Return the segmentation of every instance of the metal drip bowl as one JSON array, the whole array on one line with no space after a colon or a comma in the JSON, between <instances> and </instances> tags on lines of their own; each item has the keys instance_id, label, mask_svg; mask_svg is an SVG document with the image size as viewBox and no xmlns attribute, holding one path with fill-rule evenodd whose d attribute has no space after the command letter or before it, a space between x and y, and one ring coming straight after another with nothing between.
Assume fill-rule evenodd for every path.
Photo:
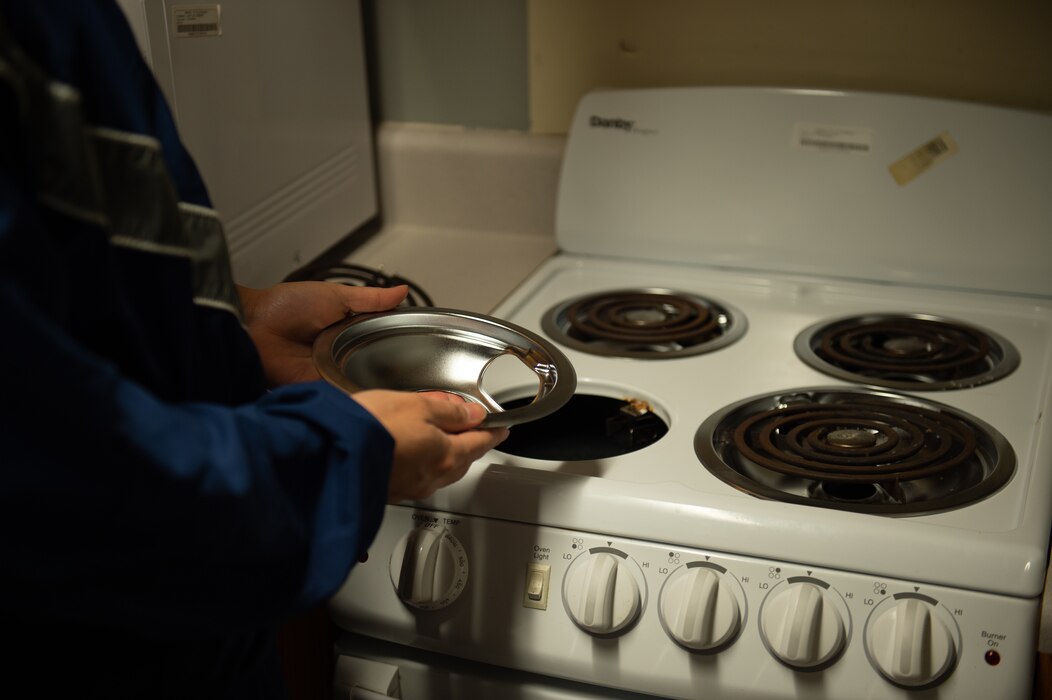
<instances>
[{"instance_id":1,"label":"metal drip bowl","mask_svg":"<svg viewBox=\"0 0 1052 700\"><path fill-rule=\"evenodd\" d=\"M313 350L314 363L323 378L348 392L370 389L385 389L411 391L446 391L482 405L490 412L481 427L504 427L532 421L554 412L569 400L576 388L576 374L568 359L556 348L539 336L503 320L462 311L438 308L420 309L401 308L387 312L359 314L326 329L316 339ZM513 356L536 376L538 390L527 405L506 410L482 388L482 377L492 362L502 356Z\"/></svg>"},{"instance_id":2,"label":"metal drip bowl","mask_svg":"<svg viewBox=\"0 0 1052 700\"><path fill-rule=\"evenodd\" d=\"M667 359L701 354L724 347L738 340L745 332L747 323L743 314L732 306L709 298L669 289L648 287L599 291L565 300L548 311L542 319L542 329L556 341L580 351L596 355L648 359Z\"/></svg>"},{"instance_id":3,"label":"metal drip bowl","mask_svg":"<svg viewBox=\"0 0 1052 700\"><path fill-rule=\"evenodd\" d=\"M895 389L916 390L949 390L973 387L995 381L1013 372L1020 363L1019 353L1008 340L990 331L949 319L921 314L874 314L848 316L816 323L800 333L793 344L797 356L811 367L827 375L853 382Z\"/></svg>"},{"instance_id":4,"label":"metal drip bowl","mask_svg":"<svg viewBox=\"0 0 1052 700\"><path fill-rule=\"evenodd\" d=\"M1006 439L990 425L947 405L863 387L818 387L762 395L733 404L708 417L695 434L695 451L704 466L717 477L736 488L762 498L800 504L886 515L914 515L946 510L978 502L1003 486L1015 471L1015 455Z\"/></svg>"}]
</instances>

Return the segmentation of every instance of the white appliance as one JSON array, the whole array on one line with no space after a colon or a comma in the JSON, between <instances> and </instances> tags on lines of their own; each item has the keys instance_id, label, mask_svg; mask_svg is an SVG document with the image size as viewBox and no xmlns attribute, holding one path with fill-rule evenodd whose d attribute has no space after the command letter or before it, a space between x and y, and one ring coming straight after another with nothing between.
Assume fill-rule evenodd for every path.
<instances>
[{"instance_id":1,"label":"white appliance","mask_svg":"<svg viewBox=\"0 0 1052 700\"><path fill-rule=\"evenodd\" d=\"M333 246L377 214L378 205L359 0L313 0L304 4L268 0L226 0L220 3L187 3L168 0L118 0L175 115L180 134L201 171L216 208L223 217L236 281L253 287L272 284Z\"/></svg>"},{"instance_id":2,"label":"white appliance","mask_svg":"<svg viewBox=\"0 0 1052 700\"><path fill-rule=\"evenodd\" d=\"M342 687L406 698L880 698L1029 699L1052 519L1052 324L1052 199L1052 117L991 107L893 95L743 88L598 91L581 101L569 136L559 190L556 233L561 248L492 314L556 341L577 370L578 394L616 407L597 424L593 405L580 404L559 421L515 426L510 441L478 462L463 480L423 502L389 506L377 540L331 603L344 655L388 671L381 689L345 677ZM502 404L535 392L499 375L485 380ZM859 367L836 367L837 355L869 354ZM709 325L709 338L693 339L686 328ZM623 344L610 336L616 329L638 339ZM577 303L596 293L599 307Z\"/></svg>"}]
</instances>

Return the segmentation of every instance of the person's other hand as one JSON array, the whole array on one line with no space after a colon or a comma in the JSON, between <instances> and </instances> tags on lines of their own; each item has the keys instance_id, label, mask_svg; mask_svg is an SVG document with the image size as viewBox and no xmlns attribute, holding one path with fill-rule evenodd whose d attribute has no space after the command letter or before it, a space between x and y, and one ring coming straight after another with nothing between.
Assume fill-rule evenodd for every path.
<instances>
[{"instance_id":1,"label":"person's other hand","mask_svg":"<svg viewBox=\"0 0 1052 700\"><path fill-rule=\"evenodd\" d=\"M320 331L354 312L383 311L397 306L409 292L406 286L390 288L356 287L330 282L305 281L279 284L265 289L238 288L245 314L245 323L260 355L267 381L272 386L321 379L312 360L312 343Z\"/></svg>"},{"instance_id":2,"label":"person's other hand","mask_svg":"<svg viewBox=\"0 0 1052 700\"><path fill-rule=\"evenodd\" d=\"M368 390L353 394L352 398L379 420L396 441L389 487L389 499L393 501L424 498L463 477L472 463L509 436L507 428L475 429L486 415L486 410L481 406L441 392L431 393L412 393L383 390Z\"/></svg>"}]
</instances>

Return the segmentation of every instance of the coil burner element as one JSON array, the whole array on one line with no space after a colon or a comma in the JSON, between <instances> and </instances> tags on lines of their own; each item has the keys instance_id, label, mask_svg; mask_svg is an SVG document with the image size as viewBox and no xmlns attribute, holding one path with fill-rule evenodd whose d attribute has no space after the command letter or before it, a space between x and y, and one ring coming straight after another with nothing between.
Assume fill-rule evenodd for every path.
<instances>
[{"instance_id":1,"label":"coil burner element","mask_svg":"<svg viewBox=\"0 0 1052 700\"><path fill-rule=\"evenodd\" d=\"M699 429L695 439L696 452L705 466L725 482L759 497L801 504L888 515L909 515L949 509L982 499L1006 483L1014 470L1015 457L1007 441L990 426L951 407L897 395L862 390L808 389L789 394L759 397L735 404L710 417Z\"/></svg>"},{"instance_id":2,"label":"coil burner element","mask_svg":"<svg viewBox=\"0 0 1052 700\"><path fill-rule=\"evenodd\" d=\"M1019 354L1008 341L990 332L958 322L928 316L884 314L848 317L811 326L798 336L795 343L796 354L806 363L827 375L856 382L896 389L929 390L966 388L994 381L1012 372L1019 364Z\"/></svg>"},{"instance_id":3,"label":"coil burner element","mask_svg":"<svg viewBox=\"0 0 1052 700\"><path fill-rule=\"evenodd\" d=\"M725 346L735 341L746 331L746 321L742 314L728 305L698 296L665 289L643 288L606 291L577 297L561 303L548 311L542 320L543 330L557 342L591 354L635 358L662 359L705 353Z\"/></svg>"}]
</instances>

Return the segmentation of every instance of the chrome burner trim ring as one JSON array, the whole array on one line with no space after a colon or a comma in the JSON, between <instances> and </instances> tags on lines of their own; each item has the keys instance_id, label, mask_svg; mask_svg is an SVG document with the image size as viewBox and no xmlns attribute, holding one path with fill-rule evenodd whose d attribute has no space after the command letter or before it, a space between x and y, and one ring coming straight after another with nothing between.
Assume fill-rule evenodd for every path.
<instances>
[{"instance_id":1,"label":"chrome burner trim ring","mask_svg":"<svg viewBox=\"0 0 1052 700\"><path fill-rule=\"evenodd\" d=\"M762 394L730 404L707 418L696 431L694 441L695 452L704 467L721 480L739 490L759 498L803 505L890 516L910 516L945 511L982 500L1003 487L1015 473L1016 457L1010 443L994 428L980 419L948 405L868 387L830 386L800 388ZM797 492L800 486L820 488L824 482L812 479L786 480L782 475L758 469L740 454L733 453L733 434L738 425L757 413L808 403L855 403L875 400L901 407L912 407L945 415L971 429L975 436L977 460L973 467L985 471L980 481L932 498L898 502L814 498ZM749 475L750 471L762 474L770 483L765 483ZM875 485L886 482L898 486L898 481L874 479Z\"/></svg>"},{"instance_id":2,"label":"chrome burner trim ring","mask_svg":"<svg viewBox=\"0 0 1052 700\"><path fill-rule=\"evenodd\" d=\"M858 384L893 389L913 391L931 391L969 388L992 382L1007 376L1017 368L1020 362L1020 355L1017 349L1004 337L987 329L945 317L925 314L881 313L855 314L823 320L807 327L798 334L794 341L794 350L799 359L814 369L828 376ZM991 343L990 355L994 365L987 370L970 376L939 381L903 380L871 375L837 366L819 355L815 347L823 331L832 331L841 326L846 327L850 324L873 324L901 320L933 321L937 323L960 327L986 337Z\"/></svg>"},{"instance_id":3,"label":"chrome burner trim ring","mask_svg":"<svg viewBox=\"0 0 1052 700\"><path fill-rule=\"evenodd\" d=\"M459 310L435 308L400 308L385 312L357 314L322 331L313 345L313 360L322 378L349 393L367 389L387 389L407 391L445 391L482 405L489 411L481 427L505 427L538 419L555 411L568 401L576 389L576 373L568 358L547 340L525 329L500 319ZM492 361L503 355L512 355L533 372L538 382L536 394L528 405L506 410L482 389L482 376Z\"/></svg>"},{"instance_id":4,"label":"chrome burner trim ring","mask_svg":"<svg viewBox=\"0 0 1052 700\"><path fill-rule=\"evenodd\" d=\"M671 359L708 353L730 345L740 339L746 332L748 325L745 315L735 307L720 300L711 297L659 287L638 287L601 290L579 295L562 301L546 311L541 320L541 327L548 336L558 343L592 355L641 359ZM578 339L569 334L567 328L570 324L566 318L567 310L586 300L641 295L665 296L691 301L716 316L718 331L712 338L684 347L646 347L645 338L621 341L615 341L599 338L587 340Z\"/></svg>"}]
</instances>

